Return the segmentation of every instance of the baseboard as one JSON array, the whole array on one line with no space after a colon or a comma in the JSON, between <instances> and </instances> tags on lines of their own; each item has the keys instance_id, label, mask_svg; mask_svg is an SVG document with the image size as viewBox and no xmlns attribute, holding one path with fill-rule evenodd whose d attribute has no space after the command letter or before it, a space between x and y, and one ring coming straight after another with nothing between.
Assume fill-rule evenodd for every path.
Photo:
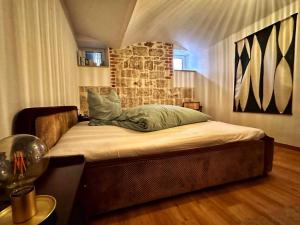
<instances>
[{"instance_id":1,"label":"baseboard","mask_svg":"<svg viewBox=\"0 0 300 225\"><path fill-rule=\"evenodd\" d=\"M300 147L293 146L285 144L275 142L275 144L274 142L275 146L286 148L291 150L300 151Z\"/></svg>"}]
</instances>

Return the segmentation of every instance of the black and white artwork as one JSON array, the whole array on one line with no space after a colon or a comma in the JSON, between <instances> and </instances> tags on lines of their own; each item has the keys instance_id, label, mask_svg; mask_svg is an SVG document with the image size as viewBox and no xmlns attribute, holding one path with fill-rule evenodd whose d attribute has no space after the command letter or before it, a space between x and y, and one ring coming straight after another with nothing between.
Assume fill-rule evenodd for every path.
<instances>
[{"instance_id":1,"label":"black and white artwork","mask_svg":"<svg viewBox=\"0 0 300 225\"><path fill-rule=\"evenodd\" d=\"M236 112L253 112L262 113L285 114L292 114L292 96L293 88L295 40L297 15L295 14L282 21L278 22L255 33L237 42L235 46L235 77L233 110Z\"/></svg>"}]
</instances>

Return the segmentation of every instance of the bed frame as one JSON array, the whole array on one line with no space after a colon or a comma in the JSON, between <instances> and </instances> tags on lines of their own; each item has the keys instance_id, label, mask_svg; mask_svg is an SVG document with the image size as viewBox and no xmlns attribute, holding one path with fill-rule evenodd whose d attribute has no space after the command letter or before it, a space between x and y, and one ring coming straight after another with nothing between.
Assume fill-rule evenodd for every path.
<instances>
[{"instance_id":1,"label":"bed frame","mask_svg":"<svg viewBox=\"0 0 300 225\"><path fill-rule=\"evenodd\" d=\"M82 179L80 192L78 194L84 206L87 217L121 208L151 201L222 184L254 177L265 175L272 170L274 139L266 136L260 140L239 142L209 147L201 148L129 158L124 158L87 163L84 172ZM63 106L61 107L50 107L32 108L24 109L16 115L13 130L15 134L22 133L28 133L40 137L51 148L68 129L77 123L77 108L74 106Z\"/></svg>"}]
</instances>

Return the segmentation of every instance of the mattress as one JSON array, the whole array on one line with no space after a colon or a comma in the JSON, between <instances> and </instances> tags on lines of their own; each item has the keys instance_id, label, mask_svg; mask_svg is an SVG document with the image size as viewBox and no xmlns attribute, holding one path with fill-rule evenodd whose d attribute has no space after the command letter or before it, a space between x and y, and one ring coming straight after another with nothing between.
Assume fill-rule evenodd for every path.
<instances>
[{"instance_id":1,"label":"mattress","mask_svg":"<svg viewBox=\"0 0 300 225\"><path fill-rule=\"evenodd\" d=\"M253 140L258 140L264 136L264 132L259 129L236 125L215 121L206 122L191 124L153 132L140 132L115 126L88 126L88 122L82 122L75 125L64 134L56 145L50 150L51 156L61 156L83 154L88 162L111 159L140 156L168 152L220 145L233 142Z\"/></svg>"}]
</instances>

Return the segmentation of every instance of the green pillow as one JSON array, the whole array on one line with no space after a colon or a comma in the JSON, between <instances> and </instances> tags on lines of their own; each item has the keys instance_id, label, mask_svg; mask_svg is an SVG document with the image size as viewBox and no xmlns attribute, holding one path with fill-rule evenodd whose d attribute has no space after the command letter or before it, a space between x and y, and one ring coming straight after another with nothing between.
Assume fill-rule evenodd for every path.
<instances>
[{"instance_id":1,"label":"green pillow","mask_svg":"<svg viewBox=\"0 0 300 225\"><path fill-rule=\"evenodd\" d=\"M120 100L117 94L114 90L111 90L110 94L108 95L101 95L96 93L89 90L88 91L88 97L87 99L89 107L89 117L93 119L106 120L112 120L119 116L121 116L120 115L122 111L121 107Z\"/></svg>"}]
</instances>

